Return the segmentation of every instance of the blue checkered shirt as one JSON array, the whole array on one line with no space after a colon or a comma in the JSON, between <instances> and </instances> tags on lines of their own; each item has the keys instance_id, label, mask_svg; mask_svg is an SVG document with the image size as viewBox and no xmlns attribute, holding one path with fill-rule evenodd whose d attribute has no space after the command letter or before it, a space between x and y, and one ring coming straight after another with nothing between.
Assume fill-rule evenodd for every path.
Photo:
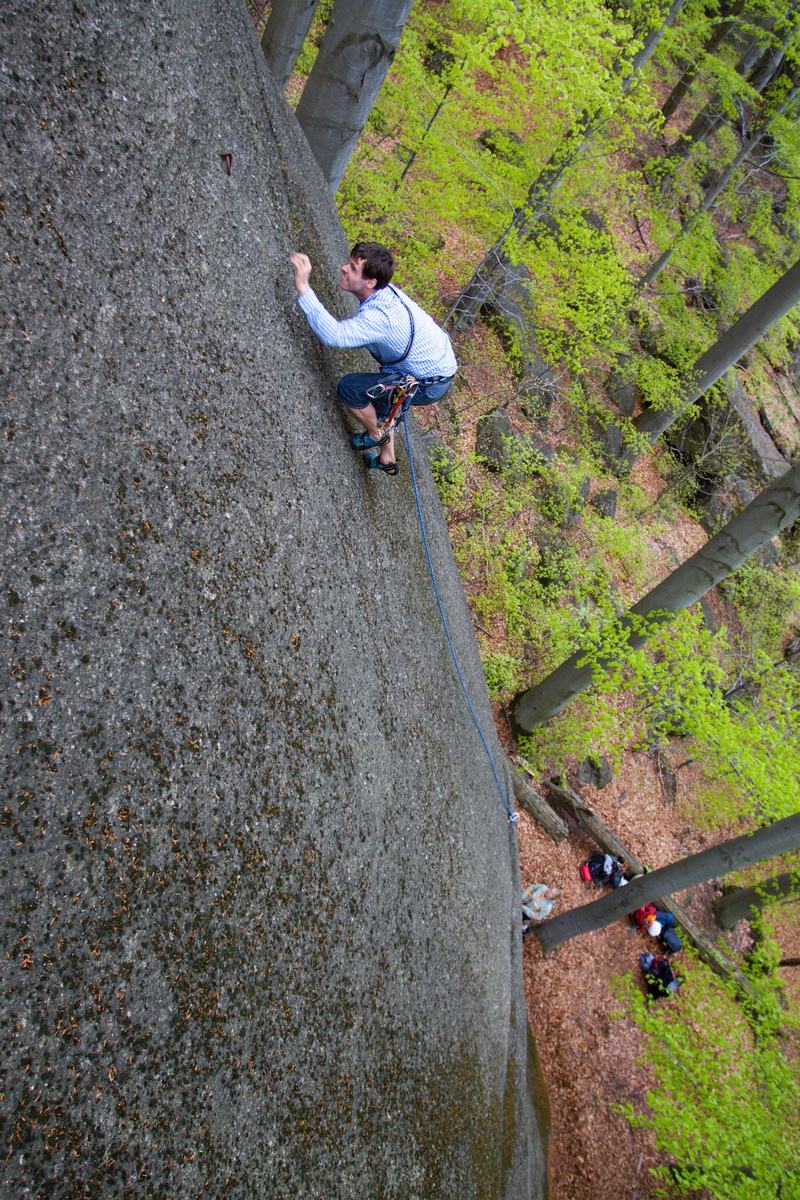
<instances>
[{"instance_id":1,"label":"blue checkered shirt","mask_svg":"<svg viewBox=\"0 0 800 1200\"><path fill-rule=\"evenodd\" d=\"M417 379L448 378L456 374L457 364L449 337L433 319L403 292L391 285L376 291L360 305L358 312L349 319L338 321L324 307L312 289L298 296L298 302L313 330L326 346L339 348L366 348L380 364L392 364L386 369L414 375ZM414 341L406 357L395 363L406 350L411 333L410 317L403 301L414 316Z\"/></svg>"}]
</instances>

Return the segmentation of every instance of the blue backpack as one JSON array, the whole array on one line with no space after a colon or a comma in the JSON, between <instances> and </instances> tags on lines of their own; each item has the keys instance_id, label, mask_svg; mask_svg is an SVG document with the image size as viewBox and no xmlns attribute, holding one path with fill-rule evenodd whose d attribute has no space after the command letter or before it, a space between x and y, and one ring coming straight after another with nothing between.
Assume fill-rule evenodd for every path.
<instances>
[{"instance_id":1,"label":"blue backpack","mask_svg":"<svg viewBox=\"0 0 800 1200\"><path fill-rule=\"evenodd\" d=\"M660 935L660 941L666 951L673 953L677 952L683 949L683 945L678 932L673 926L664 926Z\"/></svg>"}]
</instances>

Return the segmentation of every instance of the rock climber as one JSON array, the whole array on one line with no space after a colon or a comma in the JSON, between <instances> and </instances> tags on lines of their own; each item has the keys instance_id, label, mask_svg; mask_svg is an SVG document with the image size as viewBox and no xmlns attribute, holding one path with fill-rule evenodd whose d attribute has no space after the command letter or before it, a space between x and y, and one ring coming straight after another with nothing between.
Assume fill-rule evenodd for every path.
<instances>
[{"instance_id":1,"label":"rock climber","mask_svg":"<svg viewBox=\"0 0 800 1200\"><path fill-rule=\"evenodd\" d=\"M410 404L421 407L436 402L446 394L458 366L448 336L429 315L390 282L395 269L392 251L378 242L358 242L353 246L349 260L341 269L339 288L353 294L361 304L356 315L338 322L322 304L308 282L313 268L307 255L298 252L291 255L298 302L314 332L327 347L367 349L380 365L380 372L344 375L337 386L337 396L364 428L364 432L350 436L352 447L363 452L366 469L378 469L392 476L400 472L395 456L394 432L382 433L378 426L392 408L393 394L389 391L375 398L367 393L394 374L411 375L420 382Z\"/></svg>"}]
</instances>

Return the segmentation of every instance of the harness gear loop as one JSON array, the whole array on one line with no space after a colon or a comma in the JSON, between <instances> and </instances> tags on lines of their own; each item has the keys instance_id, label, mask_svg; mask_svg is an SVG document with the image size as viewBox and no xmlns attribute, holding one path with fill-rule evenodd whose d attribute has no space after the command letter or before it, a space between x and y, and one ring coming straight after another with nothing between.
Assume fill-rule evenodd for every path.
<instances>
[{"instance_id":1,"label":"harness gear loop","mask_svg":"<svg viewBox=\"0 0 800 1200\"><path fill-rule=\"evenodd\" d=\"M407 450L415 499L422 537L437 604L448 644L467 705L489 761L495 781L508 815L508 820L516 829L519 819L518 814L513 810L501 781L492 755L471 701L460 667L447 622L436 579L424 523L415 470L406 415L407 404L403 409L398 421L404 425Z\"/></svg>"},{"instance_id":2,"label":"harness gear loop","mask_svg":"<svg viewBox=\"0 0 800 1200\"><path fill-rule=\"evenodd\" d=\"M392 431L397 425L409 406L420 384L419 380L410 375L406 376L398 375L384 382L380 382L369 389L366 394L373 400L389 392L396 392L395 399L389 412L385 418L377 423L381 435Z\"/></svg>"}]
</instances>

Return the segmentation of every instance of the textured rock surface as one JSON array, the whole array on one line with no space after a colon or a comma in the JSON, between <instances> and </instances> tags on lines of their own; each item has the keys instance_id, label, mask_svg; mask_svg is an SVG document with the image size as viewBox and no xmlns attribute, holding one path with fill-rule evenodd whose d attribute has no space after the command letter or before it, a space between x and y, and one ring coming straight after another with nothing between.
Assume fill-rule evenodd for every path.
<instances>
[{"instance_id":1,"label":"textured rock surface","mask_svg":"<svg viewBox=\"0 0 800 1200\"><path fill-rule=\"evenodd\" d=\"M540 1197L544 1185L520 967L519 883L514 837L459 690L431 591L408 479L365 478L332 395L336 364L310 334L295 302L286 256L297 245L311 254L321 297L344 314L334 281L345 248L333 205L291 115L271 84L244 2L225 0L52 3L21 0L4 16L4 481L3 898L4 1194L60 1197ZM484 728L496 746L479 658L424 451L416 455L432 545L457 647Z\"/></svg>"},{"instance_id":2,"label":"textured rock surface","mask_svg":"<svg viewBox=\"0 0 800 1200\"><path fill-rule=\"evenodd\" d=\"M733 371L725 379L725 385L730 406L730 418L742 441L744 459L756 478L767 481L780 476L789 470L790 466L760 421L756 408L744 391L741 382Z\"/></svg>"}]
</instances>

